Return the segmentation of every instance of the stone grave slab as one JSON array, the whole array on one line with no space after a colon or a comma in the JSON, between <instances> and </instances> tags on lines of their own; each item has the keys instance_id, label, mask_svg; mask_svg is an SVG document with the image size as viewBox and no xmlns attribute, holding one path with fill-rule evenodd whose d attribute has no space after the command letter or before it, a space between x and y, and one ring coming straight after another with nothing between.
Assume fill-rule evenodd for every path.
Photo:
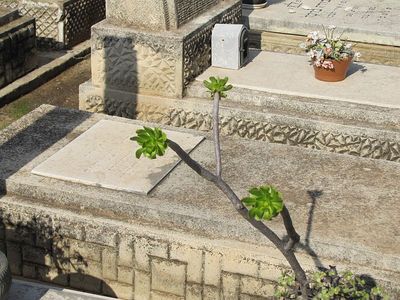
<instances>
[{"instance_id":1,"label":"stone grave slab","mask_svg":"<svg viewBox=\"0 0 400 300\"><path fill-rule=\"evenodd\" d=\"M172 150L168 150L164 156L153 160L145 158L136 159L135 153L138 146L136 142L130 140L131 137L136 135L136 130L143 126L108 120L101 120L69 144L32 170L33 174L74 182L117 190L147 194L179 163L180 159ZM183 149L190 153L205 137L190 134L165 130L168 138L180 144Z\"/></svg>"},{"instance_id":2,"label":"stone grave slab","mask_svg":"<svg viewBox=\"0 0 400 300\"><path fill-rule=\"evenodd\" d=\"M400 1L396 0L364 1L366 0L290 0L286 1L274 0L269 0L269 8L258 10L244 10L244 16L249 18L250 28L256 30L264 30L274 32L281 32L291 34L305 34L312 30L319 30L322 32L321 24L326 25L336 25L338 28L338 32L345 31L343 37L360 42L372 43L397 46L400 46L400 36L398 28L400 27Z\"/></svg>"}]
</instances>

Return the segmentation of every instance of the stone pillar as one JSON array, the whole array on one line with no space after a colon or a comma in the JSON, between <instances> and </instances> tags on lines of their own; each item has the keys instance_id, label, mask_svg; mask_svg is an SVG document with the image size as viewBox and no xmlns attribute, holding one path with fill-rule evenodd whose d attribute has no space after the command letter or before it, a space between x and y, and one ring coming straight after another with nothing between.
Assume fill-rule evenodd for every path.
<instances>
[{"instance_id":1,"label":"stone pillar","mask_svg":"<svg viewBox=\"0 0 400 300\"><path fill-rule=\"evenodd\" d=\"M172 98L179 98L183 97L186 86L197 76L211 65L211 34L213 27L216 23L237 23L241 21L241 0L135 0L107 0L107 19L92 27L92 80L81 85L80 90L80 108L84 110L107 113L127 117L135 117L136 107L138 100L153 96Z\"/></svg>"}]
</instances>

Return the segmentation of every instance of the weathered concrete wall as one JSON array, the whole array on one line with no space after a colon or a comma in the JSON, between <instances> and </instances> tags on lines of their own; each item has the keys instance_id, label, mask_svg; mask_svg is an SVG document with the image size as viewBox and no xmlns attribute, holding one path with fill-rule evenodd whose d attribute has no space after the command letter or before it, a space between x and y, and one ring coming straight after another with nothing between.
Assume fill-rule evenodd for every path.
<instances>
[{"instance_id":1,"label":"weathered concrete wall","mask_svg":"<svg viewBox=\"0 0 400 300\"><path fill-rule=\"evenodd\" d=\"M69 48L90 37L90 30L91 26L105 18L105 0L65 0L61 1L55 0L20 0L16 1L12 0L1 0L0 6L11 8L17 8L22 15L25 15L36 19L37 28L38 46L44 48Z\"/></svg>"},{"instance_id":2,"label":"weathered concrete wall","mask_svg":"<svg viewBox=\"0 0 400 300\"><path fill-rule=\"evenodd\" d=\"M35 24L35 19L24 17L23 18L19 18L7 24L0 27L0 88L10 83L29 72L37 66L37 61L35 53L36 49Z\"/></svg>"},{"instance_id":3,"label":"weathered concrete wall","mask_svg":"<svg viewBox=\"0 0 400 300\"><path fill-rule=\"evenodd\" d=\"M21 203L19 198L2 198L0 232L0 247L7 254L13 274L19 276L53 283L95 293L111 296L116 296L121 299L188 299L251 299L256 296L267 298L273 294L273 286L283 268L277 260L275 265L265 260L262 253L246 248L245 244L238 243L233 247L188 235L153 229L149 227L138 227L96 219L88 219L77 215L51 209L41 209Z\"/></svg>"}]
</instances>

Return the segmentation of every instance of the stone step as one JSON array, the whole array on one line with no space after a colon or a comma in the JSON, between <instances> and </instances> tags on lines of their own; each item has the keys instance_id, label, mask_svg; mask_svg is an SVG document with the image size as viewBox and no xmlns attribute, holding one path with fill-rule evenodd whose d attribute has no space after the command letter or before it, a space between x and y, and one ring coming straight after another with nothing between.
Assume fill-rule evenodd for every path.
<instances>
[{"instance_id":1,"label":"stone step","mask_svg":"<svg viewBox=\"0 0 400 300\"><path fill-rule=\"evenodd\" d=\"M18 10L16 9L5 9L0 7L0 26L2 26L11 22L12 21L17 19L18 18L19 18Z\"/></svg>"},{"instance_id":2,"label":"stone step","mask_svg":"<svg viewBox=\"0 0 400 300\"><path fill-rule=\"evenodd\" d=\"M325 26L336 25L338 34L344 32L343 37L356 43L356 49L364 54L361 61L391 65L400 66L400 35L397 29L400 25L400 2L393 0L385 0L377 2L367 2L360 0L338 1L312 0L279 1L271 0L268 7L264 9L254 10L243 9L243 15L244 21L252 31L251 39L253 44L264 50L291 53L299 53L303 52L298 46L310 31L318 30L323 31L321 24Z\"/></svg>"},{"instance_id":3,"label":"stone step","mask_svg":"<svg viewBox=\"0 0 400 300\"><path fill-rule=\"evenodd\" d=\"M396 79L400 77L400 69L395 67L367 64L354 64L356 68L363 67L367 72L356 71L343 82L333 83L320 82L314 78L312 68L307 65L307 59L302 56L275 53L251 51L253 60L243 68L237 71L211 67L196 80L187 90L187 98L179 103L188 102L181 105L183 110L188 110L191 102L194 110L201 111L201 105L207 106L211 111L211 102L207 103L209 95L201 82L211 76L228 77L235 88L229 92L229 98L222 101L222 131L229 135L237 135L253 139L257 139L352 155L396 161L400 162L400 91L397 87Z\"/></svg>"}]
</instances>

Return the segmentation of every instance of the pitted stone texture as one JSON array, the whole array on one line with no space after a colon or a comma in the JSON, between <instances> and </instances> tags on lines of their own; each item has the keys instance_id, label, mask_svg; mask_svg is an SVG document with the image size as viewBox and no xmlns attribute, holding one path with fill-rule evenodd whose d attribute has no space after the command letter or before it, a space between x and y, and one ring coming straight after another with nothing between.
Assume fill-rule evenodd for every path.
<instances>
[{"instance_id":1,"label":"pitted stone texture","mask_svg":"<svg viewBox=\"0 0 400 300\"><path fill-rule=\"evenodd\" d=\"M172 151L168 151L164 156L156 160L150 160L144 157L139 161L133 154L138 148L137 143L129 139L142 127L116 122L102 120L47 160L33 170L34 174L113 189L148 194L180 161ZM203 137L178 133L170 131L166 131L168 138L180 144L182 148L189 152L202 141Z\"/></svg>"},{"instance_id":2,"label":"pitted stone texture","mask_svg":"<svg viewBox=\"0 0 400 300\"><path fill-rule=\"evenodd\" d=\"M107 0L107 18L111 20L115 20L131 26L135 26L135 28L140 28L152 31L164 31L177 29L220 2L220 0L155 0L151 1L145 0L138 0L134 1L126 0Z\"/></svg>"}]
</instances>

